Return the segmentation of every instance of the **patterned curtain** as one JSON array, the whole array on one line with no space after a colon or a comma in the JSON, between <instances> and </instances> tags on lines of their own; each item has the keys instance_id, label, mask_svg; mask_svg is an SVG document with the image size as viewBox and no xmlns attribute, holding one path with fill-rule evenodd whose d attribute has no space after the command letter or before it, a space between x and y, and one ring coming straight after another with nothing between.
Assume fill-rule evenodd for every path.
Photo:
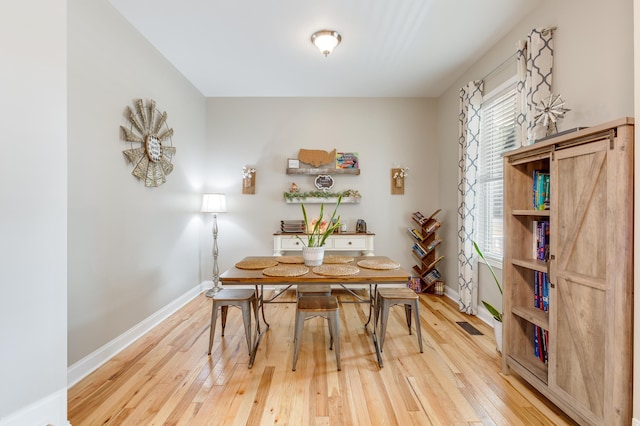
<instances>
[{"instance_id":1,"label":"patterned curtain","mask_svg":"<svg viewBox=\"0 0 640 426\"><path fill-rule=\"evenodd\" d=\"M517 43L517 112L517 144L524 146L533 144L536 139L546 136L547 128L541 124L535 125L534 118L536 112L535 107L539 101L547 98L551 95L553 51L553 29L533 29L527 39Z\"/></svg>"},{"instance_id":2,"label":"patterned curtain","mask_svg":"<svg viewBox=\"0 0 640 426\"><path fill-rule=\"evenodd\" d=\"M480 122L480 108L482 101L483 81L472 81L460 90L459 139L459 155L458 216L459 306L461 311L470 314L477 314L477 281L473 279L474 271L477 261L472 242L475 238L475 221L476 197L477 167L479 144Z\"/></svg>"}]
</instances>

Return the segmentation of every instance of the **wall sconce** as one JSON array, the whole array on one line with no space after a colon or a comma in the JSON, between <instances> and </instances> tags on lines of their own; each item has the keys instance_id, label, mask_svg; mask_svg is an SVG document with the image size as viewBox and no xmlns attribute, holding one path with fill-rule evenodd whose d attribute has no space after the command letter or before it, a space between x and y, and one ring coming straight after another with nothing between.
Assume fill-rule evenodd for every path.
<instances>
[{"instance_id":1,"label":"wall sconce","mask_svg":"<svg viewBox=\"0 0 640 426\"><path fill-rule=\"evenodd\" d=\"M243 181L242 190L242 194L255 194L255 185L256 169L245 166L242 170Z\"/></svg>"},{"instance_id":2,"label":"wall sconce","mask_svg":"<svg viewBox=\"0 0 640 426\"><path fill-rule=\"evenodd\" d=\"M391 195L404 195L404 181L408 174L408 168L391 168Z\"/></svg>"}]
</instances>

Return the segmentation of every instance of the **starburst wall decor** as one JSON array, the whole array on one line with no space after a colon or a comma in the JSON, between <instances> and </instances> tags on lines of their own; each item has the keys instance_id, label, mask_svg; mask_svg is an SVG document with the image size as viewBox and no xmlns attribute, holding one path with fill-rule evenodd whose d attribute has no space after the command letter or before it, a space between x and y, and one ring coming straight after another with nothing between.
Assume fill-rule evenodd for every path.
<instances>
[{"instance_id":1,"label":"starburst wall decor","mask_svg":"<svg viewBox=\"0 0 640 426\"><path fill-rule=\"evenodd\" d=\"M166 124L167 112L160 113L156 108L155 100L150 100L149 105L145 107L142 100L138 99L136 103L136 111L127 106L128 118L130 122L130 129L120 126L125 140L131 143L132 148L122 151L129 162L135 165L132 174L144 182L146 187L156 187L166 182L166 176L172 172L173 168L171 161L176 152L176 148L172 146L173 129ZM133 148L133 143L141 143L140 147Z\"/></svg>"}]
</instances>

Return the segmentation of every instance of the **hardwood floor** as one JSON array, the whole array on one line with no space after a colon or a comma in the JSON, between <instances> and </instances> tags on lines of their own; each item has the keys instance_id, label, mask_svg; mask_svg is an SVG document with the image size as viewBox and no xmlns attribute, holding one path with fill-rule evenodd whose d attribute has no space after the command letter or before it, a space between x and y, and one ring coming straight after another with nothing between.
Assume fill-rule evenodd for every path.
<instances>
[{"instance_id":1,"label":"hardwood floor","mask_svg":"<svg viewBox=\"0 0 640 426\"><path fill-rule=\"evenodd\" d=\"M340 332L342 371L337 371L334 353L329 350L327 323L319 317L305 322L297 371L292 370L295 303L266 305L266 315L271 327L262 338L253 368L247 369L248 357L240 310L230 309L224 338L220 336L220 320L217 325L212 355L207 356L211 307L211 301L202 294L68 391L68 416L72 425L274 425L407 425L570 425L575 424L518 377L501 375L492 329L476 318L461 314L454 303L446 297L419 295L424 354L419 353L416 335L408 335L402 307L394 307L390 313L383 355L384 368L379 369L371 338L363 326L368 316L368 305L348 303L353 297L345 293L338 293L340 301ZM470 334L455 322L466 321L485 335ZM294 300L292 292L284 297Z\"/></svg>"}]
</instances>

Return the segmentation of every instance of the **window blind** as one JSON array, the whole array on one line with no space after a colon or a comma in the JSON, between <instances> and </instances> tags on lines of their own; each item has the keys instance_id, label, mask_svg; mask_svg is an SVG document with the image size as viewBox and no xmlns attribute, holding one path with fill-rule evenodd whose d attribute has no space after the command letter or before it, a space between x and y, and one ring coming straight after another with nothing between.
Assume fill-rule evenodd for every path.
<instances>
[{"instance_id":1,"label":"window blind","mask_svg":"<svg viewBox=\"0 0 640 426\"><path fill-rule=\"evenodd\" d=\"M515 126L516 108L516 95L515 84L511 83L507 87L488 95L481 106L479 160L478 167L478 179L477 186L479 190L478 199L477 222L478 226L477 241L485 257L501 262L503 254L503 162L502 153L514 149L516 145L516 130Z\"/></svg>"}]
</instances>

